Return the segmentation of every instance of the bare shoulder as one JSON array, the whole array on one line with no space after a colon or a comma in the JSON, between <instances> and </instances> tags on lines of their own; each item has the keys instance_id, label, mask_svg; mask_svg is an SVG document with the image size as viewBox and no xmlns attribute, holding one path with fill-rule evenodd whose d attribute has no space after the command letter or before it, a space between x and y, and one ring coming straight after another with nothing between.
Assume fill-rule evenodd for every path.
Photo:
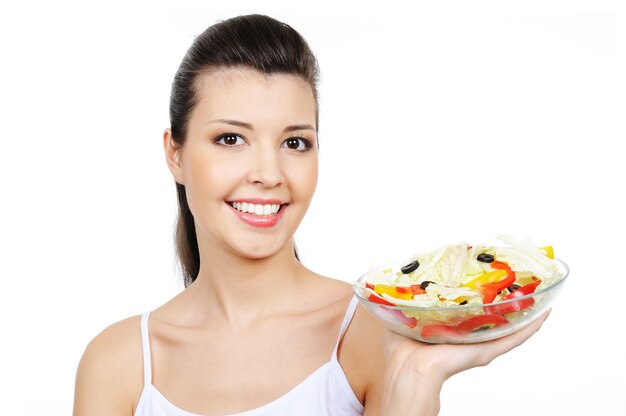
<instances>
[{"instance_id":1,"label":"bare shoulder","mask_svg":"<svg viewBox=\"0 0 626 416\"><path fill-rule=\"evenodd\" d=\"M383 346L384 337L387 331L383 324L359 304L343 338L338 353L340 363L354 392L361 402L365 404L367 409L367 414L372 415L379 413L381 397L382 382L386 368ZM343 305L354 295L352 285L344 281L330 278L326 278L324 284L324 293L329 294Z\"/></svg>"},{"instance_id":2,"label":"bare shoulder","mask_svg":"<svg viewBox=\"0 0 626 416\"><path fill-rule=\"evenodd\" d=\"M360 303L357 308L353 319L343 339L341 362L353 390L367 409L367 414L377 414L380 405L382 384L386 367L386 362L384 354L384 340L387 330L381 322L370 314Z\"/></svg>"},{"instance_id":3,"label":"bare shoulder","mask_svg":"<svg viewBox=\"0 0 626 416\"><path fill-rule=\"evenodd\" d=\"M353 294L352 285L345 281L326 276L320 275L314 272L310 272L314 278L310 280L311 284L305 289L308 294L307 299L310 304L313 308L317 307L321 308L334 307L339 310L342 316L346 306Z\"/></svg>"},{"instance_id":4,"label":"bare shoulder","mask_svg":"<svg viewBox=\"0 0 626 416\"><path fill-rule=\"evenodd\" d=\"M90 341L85 350L79 364L76 379L74 405L74 416L88 415L92 416L103 415L132 415L137 401L143 387L143 373L140 316L134 316L110 325Z\"/></svg>"}]
</instances>

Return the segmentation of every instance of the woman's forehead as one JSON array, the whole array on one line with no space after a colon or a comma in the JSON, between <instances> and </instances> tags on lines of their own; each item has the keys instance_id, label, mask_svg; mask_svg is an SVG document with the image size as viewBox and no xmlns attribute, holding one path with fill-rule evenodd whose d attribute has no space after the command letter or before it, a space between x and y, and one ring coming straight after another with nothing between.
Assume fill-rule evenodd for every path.
<instances>
[{"instance_id":1,"label":"woman's forehead","mask_svg":"<svg viewBox=\"0 0 626 416\"><path fill-rule=\"evenodd\" d=\"M198 117L205 118L243 119L253 124L256 119L262 120L275 119L278 123L281 119L286 122L302 124L306 123L314 125L316 118L316 103L310 84L297 75L279 73L275 74L264 74L253 69L245 68L229 68L208 71L198 75L196 86L199 100L195 112Z\"/></svg>"}]
</instances>

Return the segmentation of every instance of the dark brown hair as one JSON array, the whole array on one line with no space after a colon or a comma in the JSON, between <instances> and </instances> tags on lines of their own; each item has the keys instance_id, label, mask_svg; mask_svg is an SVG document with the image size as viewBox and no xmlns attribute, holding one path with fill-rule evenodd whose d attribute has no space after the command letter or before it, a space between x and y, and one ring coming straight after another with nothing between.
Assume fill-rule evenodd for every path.
<instances>
[{"instance_id":1,"label":"dark brown hair","mask_svg":"<svg viewBox=\"0 0 626 416\"><path fill-rule=\"evenodd\" d=\"M170 96L170 121L173 141L182 148L184 144L189 120L192 112L199 100L196 80L198 75L214 68L245 67L257 70L264 74L290 74L299 76L310 84L317 105L318 96L317 89L319 71L316 59L303 37L290 26L267 16L259 15L248 15L232 18L212 25L196 38L186 53L175 75ZM177 184L179 214L176 224L175 239L177 255L181 265L185 287L194 282L201 266L193 216L188 205L184 185ZM319 120L319 112L316 107L316 130Z\"/></svg>"}]
</instances>

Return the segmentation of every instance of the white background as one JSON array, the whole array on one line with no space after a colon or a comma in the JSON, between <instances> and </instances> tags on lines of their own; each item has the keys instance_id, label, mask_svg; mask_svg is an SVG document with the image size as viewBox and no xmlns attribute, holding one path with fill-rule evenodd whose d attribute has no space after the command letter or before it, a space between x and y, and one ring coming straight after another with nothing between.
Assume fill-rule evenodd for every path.
<instances>
[{"instance_id":1,"label":"white background","mask_svg":"<svg viewBox=\"0 0 626 416\"><path fill-rule=\"evenodd\" d=\"M624 220L625 135L624 42L625 21L616 1L508 1L422 2L409 8L399 3L332 3L248 2L134 3L103 2L99 6L40 1L0 7L1 62L0 71L1 162L0 269L0 413L10 415L70 415L76 367L87 342L110 323L158 307L182 289L173 254L172 233L176 210L174 183L164 163L161 135L168 122L169 87L178 64L194 37L215 21L257 11L289 23L302 33L318 56L322 72L320 182L314 201L296 237L305 263L318 272L351 282L370 267L454 241L482 242L502 233L531 238L541 245L553 244L557 255L571 265L571 276L542 330L525 345L485 367L454 376L443 388L441 415L528 415L626 415L625 305Z\"/></svg>"}]
</instances>

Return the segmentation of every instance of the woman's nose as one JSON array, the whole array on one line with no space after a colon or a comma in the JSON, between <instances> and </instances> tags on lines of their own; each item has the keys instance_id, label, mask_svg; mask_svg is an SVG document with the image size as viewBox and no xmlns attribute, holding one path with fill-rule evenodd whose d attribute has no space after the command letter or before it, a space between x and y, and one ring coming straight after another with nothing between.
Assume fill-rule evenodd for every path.
<instances>
[{"instance_id":1,"label":"woman's nose","mask_svg":"<svg viewBox=\"0 0 626 416\"><path fill-rule=\"evenodd\" d=\"M267 188L272 188L278 186L283 183L285 179L280 162L279 150L270 148L269 147L259 146L253 153L254 160L251 163L250 170L248 176L248 182L254 184L260 184Z\"/></svg>"}]
</instances>

